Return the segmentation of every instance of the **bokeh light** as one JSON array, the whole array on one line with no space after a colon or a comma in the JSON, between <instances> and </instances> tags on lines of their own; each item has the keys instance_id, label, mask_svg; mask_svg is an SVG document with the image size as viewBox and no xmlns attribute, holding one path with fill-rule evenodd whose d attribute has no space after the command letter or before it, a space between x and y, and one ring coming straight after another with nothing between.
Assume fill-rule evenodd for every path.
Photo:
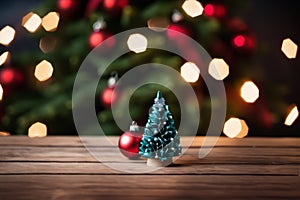
<instances>
[{"instance_id":1,"label":"bokeh light","mask_svg":"<svg viewBox=\"0 0 300 200\"><path fill-rule=\"evenodd\" d=\"M149 29L156 31L163 31L167 29L169 25L169 20L167 18L161 17L159 18L153 18L148 20L147 23Z\"/></svg>"},{"instance_id":2,"label":"bokeh light","mask_svg":"<svg viewBox=\"0 0 300 200\"><path fill-rule=\"evenodd\" d=\"M245 102L250 103L254 103L259 97L259 90L257 86L251 81L246 81L242 86L240 92L241 97L243 98Z\"/></svg>"},{"instance_id":3,"label":"bokeh light","mask_svg":"<svg viewBox=\"0 0 300 200\"><path fill-rule=\"evenodd\" d=\"M204 9L201 3L195 0L186 0L182 5L182 9L190 16L194 18L195 17L202 15Z\"/></svg>"},{"instance_id":4,"label":"bokeh light","mask_svg":"<svg viewBox=\"0 0 300 200\"><path fill-rule=\"evenodd\" d=\"M53 71L53 67L51 63L45 60L42 61L37 65L35 69L34 76L40 81L45 81L52 77Z\"/></svg>"},{"instance_id":5,"label":"bokeh light","mask_svg":"<svg viewBox=\"0 0 300 200\"><path fill-rule=\"evenodd\" d=\"M182 64L181 71L181 75L184 79L185 81L193 83L197 81L199 78L200 74L200 70L196 65L195 63L190 62L186 62L183 66Z\"/></svg>"},{"instance_id":6,"label":"bokeh light","mask_svg":"<svg viewBox=\"0 0 300 200\"><path fill-rule=\"evenodd\" d=\"M242 35L238 35L234 37L233 40L234 45L238 47L243 47L245 44L245 40L246 42L245 36Z\"/></svg>"},{"instance_id":7,"label":"bokeh light","mask_svg":"<svg viewBox=\"0 0 300 200\"><path fill-rule=\"evenodd\" d=\"M130 50L136 53L140 53L146 51L148 44L147 38L144 35L140 34L134 34L130 35L127 41L127 45Z\"/></svg>"},{"instance_id":8,"label":"bokeh light","mask_svg":"<svg viewBox=\"0 0 300 200\"><path fill-rule=\"evenodd\" d=\"M37 122L33 124L29 127L28 132L28 136L31 137L43 137L47 136L47 126L44 124L40 122Z\"/></svg>"},{"instance_id":9,"label":"bokeh light","mask_svg":"<svg viewBox=\"0 0 300 200\"><path fill-rule=\"evenodd\" d=\"M229 74L229 67L228 65L223 59L219 58L215 58L210 62L209 66L208 71L211 76L217 80L224 80Z\"/></svg>"},{"instance_id":10,"label":"bokeh light","mask_svg":"<svg viewBox=\"0 0 300 200\"><path fill-rule=\"evenodd\" d=\"M56 31L59 23L60 18L59 13L55 12L50 12L45 16L43 17L42 21L42 25L45 30L49 32L51 32Z\"/></svg>"},{"instance_id":11,"label":"bokeh light","mask_svg":"<svg viewBox=\"0 0 300 200\"><path fill-rule=\"evenodd\" d=\"M3 91L4 93L2 85L0 83L0 102L3 98Z\"/></svg>"},{"instance_id":12,"label":"bokeh light","mask_svg":"<svg viewBox=\"0 0 300 200\"><path fill-rule=\"evenodd\" d=\"M6 62L7 62L10 56L10 54L7 50L6 52L2 53L0 57L0 67L2 65Z\"/></svg>"},{"instance_id":13,"label":"bokeh light","mask_svg":"<svg viewBox=\"0 0 300 200\"><path fill-rule=\"evenodd\" d=\"M14 40L15 36L15 29L10 26L8 26L8 25L4 27L0 32L0 43L6 46L7 46Z\"/></svg>"},{"instance_id":14,"label":"bokeh light","mask_svg":"<svg viewBox=\"0 0 300 200\"><path fill-rule=\"evenodd\" d=\"M38 15L35 13L31 12L29 13L23 17L22 21L22 25L27 31L28 29L28 31L33 33L33 32L37 31L40 26L42 22L42 20L39 15Z\"/></svg>"},{"instance_id":15,"label":"bokeh light","mask_svg":"<svg viewBox=\"0 0 300 200\"><path fill-rule=\"evenodd\" d=\"M230 138L242 138L246 136L247 136L249 129L245 121L238 118L231 118L225 122L224 126L223 131L226 136Z\"/></svg>"},{"instance_id":16,"label":"bokeh light","mask_svg":"<svg viewBox=\"0 0 300 200\"><path fill-rule=\"evenodd\" d=\"M297 106L294 106L287 116L285 121L284 124L288 126L291 126L298 117L299 116L299 112Z\"/></svg>"},{"instance_id":17,"label":"bokeh light","mask_svg":"<svg viewBox=\"0 0 300 200\"><path fill-rule=\"evenodd\" d=\"M287 58L291 59L296 58L297 53L298 49L298 46L289 38L287 38L283 40L281 49L283 53L287 56Z\"/></svg>"}]
</instances>

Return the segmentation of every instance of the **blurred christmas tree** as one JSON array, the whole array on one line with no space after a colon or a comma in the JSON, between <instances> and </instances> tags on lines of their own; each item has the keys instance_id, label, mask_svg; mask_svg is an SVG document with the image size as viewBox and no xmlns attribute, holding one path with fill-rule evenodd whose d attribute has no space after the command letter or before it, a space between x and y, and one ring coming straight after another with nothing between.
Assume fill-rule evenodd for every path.
<instances>
[{"instance_id":1,"label":"blurred christmas tree","mask_svg":"<svg viewBox=\"0 0 300 200\"><path fill-rule=\"evenodd\" d=\"M133 28L158 25L187 34L200 43L210 54L221 67L231 66L229 77L218 77L221 79L225 78L225 84L228 96L228 116L237 116L245 119L251 123L252 128L258 130L262 127L272 127L276 119L272 113L281 113L284 105L279 106L273 99L270 103L265 101L265 96L272 96L272 91L264 91L259 100L253 99L247 100L247 92L252 89L257 90L256 85L245 90L245 102L240 95L240 88L246 80L251 80L260 85L269 85L264 83L260 72L251 70L251 58L256 50L256 44L255 37L252 32L238 15L247 5L246 1L231 0L217 1L207 1L181 0L61 0L56 1L50 0L45 3L38 9L23 18L23 25L35 39L39 40L40 52L24 52L17 55L12 55L11 62L7 62L1 67L0 76L0 83L3 89L3 95L0 107L1 130L19 134L26 134L29 127L37 121L46 124L49 134L76 134L72 116L72 88L77 71L83 60L90 51L104 40L120 32ZM149 52L133 55L127 54L114 62L104 76L106 80L101 81L95 98L99 121L108 134L119 134L120 131L114 122L109 106L111 102L121 100L119 96L112 96L112 92L117 76L121 77L125 72L137 65L153 61L167 65L180 71L181 66L186 62L177 56L149 50ZM131 115L140 124L145 124L148 110L145 110L145 104L151 106L150 98L144 98L146 92L151 98L157 90L161 90L168 99L175 121L180 119L180 113L178 103L172 92L165 88L155 85L147 85L137 90L131 99ZM210 116L209 106L210 102L205 83L200 79L190 82L197 92L202 110L200 134L205 132ZM260 110L261 114L257 116L256 109ZM43 21L39 20L39 16L43 16ZM39 27L42 21L43 28ZM200 7L202 3L203 13Z\"/></svg>"}]
</instances>

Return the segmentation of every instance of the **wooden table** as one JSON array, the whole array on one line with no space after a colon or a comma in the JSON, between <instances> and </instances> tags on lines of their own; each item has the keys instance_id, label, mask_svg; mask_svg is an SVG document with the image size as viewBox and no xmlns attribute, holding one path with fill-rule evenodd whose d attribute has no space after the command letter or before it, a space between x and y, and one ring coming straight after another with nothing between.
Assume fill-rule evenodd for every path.
<instances>
[{"instance_id":1,"label":"wooden table","mask_svg":"<svg viewBox=\"0 0 300 200\"><path fill-rule=\"evenodd\" d=\"M105 165L108 160L101 163L90 155L88 151L84 148L78 137L51 137L31 139L26 137L0 137L0 200L13 199L117 199L243 199L300 199L300 138L254 138L236 139L220 138L217 144L209 155L203 159L198 159L198 153L203 137L196 138L191 147L176 163L175 167L168 167L151 173L133 174L115 171ZM145 160L129 161L134 162L138 165L145 165ZM111 138L116 142L118 138Z\"/></svg>"}]
</instances>

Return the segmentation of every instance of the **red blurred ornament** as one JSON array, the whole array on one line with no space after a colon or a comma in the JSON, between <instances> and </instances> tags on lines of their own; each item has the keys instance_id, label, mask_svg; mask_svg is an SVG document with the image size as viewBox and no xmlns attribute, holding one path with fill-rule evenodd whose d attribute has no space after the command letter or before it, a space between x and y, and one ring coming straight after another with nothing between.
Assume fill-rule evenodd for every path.
<instances>
[{"instance_id":1,"label":"red blurred ornament","mask_svg":"<svg viewBox=\"0 0 300 200\"><path fill-rule=\"evenodd\" d=\"M105 40L105 35L102 31L100 32L95 32L91 33L91 35L89 37L89 44L91 48L94 48L100 44Z\"/></svg>"},{"instance_id":2,"label":"red blurred ornament","mask_svg":"<svg viewBox=\"0 0 300 200\"><path fill-rule=\"evenodd\" d=\"M186 35L190 35L190 32L186 25L185 25L181 23L176 23L178 24L170 24L168 27L167 34L170 39L176 40L178 36L178 33L176 32L179 32Z\"/></svg>"},{"instance_id":3,"label":"red blurred ornament","mask_svg":"<svg viewBox=\"0 0 300 200\"><path fill-rule=\"evenodd\" d=\"M113 87L109 87L105 89L102 94L102 102L106 105L111 105L116 99L114 92L113 93L114 88Z\"/></svg>"},{"instance_id":4,"label":"red blurred ornament","mask_svg":"<svg viewBox=\"0 0 300 200\"><path fill-rule=\"evenodd\" d=\"M15 68L11 67L5 67L0 70L0 82L3 87L13 87L18 86L23 82L24 78L23 73L19 70Z\"/></svg>"},{"instance_id":5,"label":"red blurred ornament","mask_svg":"<svg viewBox=\"0 0 300 200\"><path fill-rule=\"evenodd\" d=\"M94 32L90 35L89 40L89 46L92 48L94 48L101 44L104 40L108 39L105 43L105 47L110 48L112 48L113 47L115 43L115 39L113 35L104 31L99 31L101 32ZM108 50L107 48L106 50Z\"/></svg>"},{"instance_id":6,"label":"red blurred ornament","mask_svg":"<svg viewBox=\"0 0 300 200\"><path fill-rule=\"evenodd\" d=\"M105 48L106 52L108 49L106 48L111 48L114 46L115 42L115 40L112 34L111 34L105 30L106 26L106 22L102 19L98 19L93 25L93 30L94 30L89 37L89 46L92 48L94 48L101 44L104 40L108 39L105 43Z\"/></svg>"},{"instance_id":7,"label":"red blurred ornament","mask_svg":"<svg viewBox=\"0 0 300 200\"><path fill-rule=\"evenodd\" d=\"M117 73L112 73L112 75L108 80L108 87L102 92L101 96L101 100L104 106L109 106L116 101L117 97L116 98L116 93L114 91L115 85L117 81L118 77Z\"/></svg>"},{"instance_id":8,"label":"red blurred ornament","mask_svg":"<svg viewBox=\"0 0 300 200\"><path fill-rule=\"evenodd\" d=\"M117 11L121 10L126 6L128 5L128 0L103 0L103 5L106 10L111 11Z\"/></svg>"},{"instance_id":9,"label":"red blurred ornament","mask_svg":"<svg viewBox=\"0 0 300 200\"><path fill-rule=\"evenodd\" d=\"M256 47L256 42L254 36L250 34L237 34L239 35L235 35L232 39L232 44L234 48L240 51L247 52L253 52Z\"/></svg>"},{"instance_id":10,"label":"red blurred ornament","mask_svg":"<svg viewBox=\"0 0 300 200\"><path fill-rule=\"evenodd\" d=\"M84 8L83 7L83 2L79 0L58 0L57 5L58 10L60 13L62 17L62 19L68 18L72 18L80 15L80 9Z\"/></svg>"},{"instance_id":11,"label":"red blurred ornament","mask_svg":"<svg viewBox=\"0 0 300 200\"><path fill-rule=\"evenodd\" d=\"M227 12L225 6L221 4L215 3L211 3L207 4L204 8L204 15L209 16L207 17L212 17L221 18L225 17L225 16Z\"/></svg>"},{"instance_id":12,"label":"red blurred ornament","mask_svg":"<svg viewBox=\"0 0 300 200\"><path fill-rule=\"evenodd\" d=\"M143 134L139 131L139 127L138 127L136 122L132 122L132 125L130 126L130 130L124 133L120 136L118 145L120 150L122 154L130 159L136 159L140 157L139 152L139 148L141 139Z\"/></svg>"}]
</instances>

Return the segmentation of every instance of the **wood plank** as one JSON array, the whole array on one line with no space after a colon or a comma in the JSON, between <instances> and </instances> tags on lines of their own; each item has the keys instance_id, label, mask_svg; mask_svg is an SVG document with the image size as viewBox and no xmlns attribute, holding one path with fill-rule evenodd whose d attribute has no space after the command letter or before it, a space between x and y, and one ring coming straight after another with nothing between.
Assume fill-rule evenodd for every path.
<instances>
[{"instance_id":1,"label":"wood plank","mask_svg":"<svg viewBox=\"0 0 300 200\"><path fill-rule=\"evenodd\" d=\"M69 147L78 146L82 146L82 144L79 137L73 136L50 136L43 138L29 138L25 136L10 136L6 137L0 137L0 146L62 146ZM237 146L248 147L295 147L300 148L300 138L281 138L259 137L251 137L240 139L232 139L225 137L220 137L217 142L216 146L232 146L239 147ZM201 146L205 137L201 136L194 139L189 137L181 137L181 142L182 146L185 146L193 140L193 146L197 147ZM88 137L89 144L95 146L101 146L106 143L97 142L100 140L94 140L93 137ZM109 139L113 145L116 145L119 137L109 137Z\"/></svg>"},{"instance_id":2,"label":"wood plank","mask_svg":"<svg viewBox=\"0 0 300 200\"><path fill-rule=\"evenodd\" d=\"M300 151L296 148L274 148L254 147L256 148L240 147L218 147L213 149L207 157L203 159L198 159L199 148L191 148L187 150L178 162L181 163L216 163L249 164L300 164ZM98 160L91 156L89 152L85 148L81 147L66 148L62 147L0 147L0 161L34 161L57 162L98 162ZM121 155L117 149L115 153L111 148L95 148L95 155L103 162L129 163L140 162L142 161L131 161Z\"/></svg>"},{"instance_id":3,"label":"wood plank","mask_svg":"<svg viewBox=\"0 0 300 200\"><path fill-rule=\"evenodd\" d=\"M166 176L162 175L71 175L22 175L0 175L0 199L31 199L41 197L45 199L114 199L164 199L168 198L173 199L300 199L300 194L299 186L300 184L300 177L294 176L227 176L195 175L170 175Z\"/></svg>"},{"instance_id":4,"label":"wood plank","mask_svg":"<svg viewBox=\"0 0 300 200\"><path fill-rule=\"evenodd\" d=\"M173 167L168 167L161 169L157 171L151 172L151 174L171 174L184 175L188 174L203 175L241 175L239 176L248 175L269 175L300 176L300 165L265 165L247 164L249 165L242 164L238 165L226 164L201 164L203 165L195 164L186 164L182 165ZM61 174L68 175L81 174L85 174L89 175L93 174L97 175L102 174L127 174L123 172L116 171L101 163L54 163L32 162L0 162L0 174L2 175L13 174L17 175L36 174ZM118 165L124 169L130 170L130 166L126 163L119 163ZM134 169L145 166L145 162L141 163L135 163Z\"/></svg>"}]
</instances>

